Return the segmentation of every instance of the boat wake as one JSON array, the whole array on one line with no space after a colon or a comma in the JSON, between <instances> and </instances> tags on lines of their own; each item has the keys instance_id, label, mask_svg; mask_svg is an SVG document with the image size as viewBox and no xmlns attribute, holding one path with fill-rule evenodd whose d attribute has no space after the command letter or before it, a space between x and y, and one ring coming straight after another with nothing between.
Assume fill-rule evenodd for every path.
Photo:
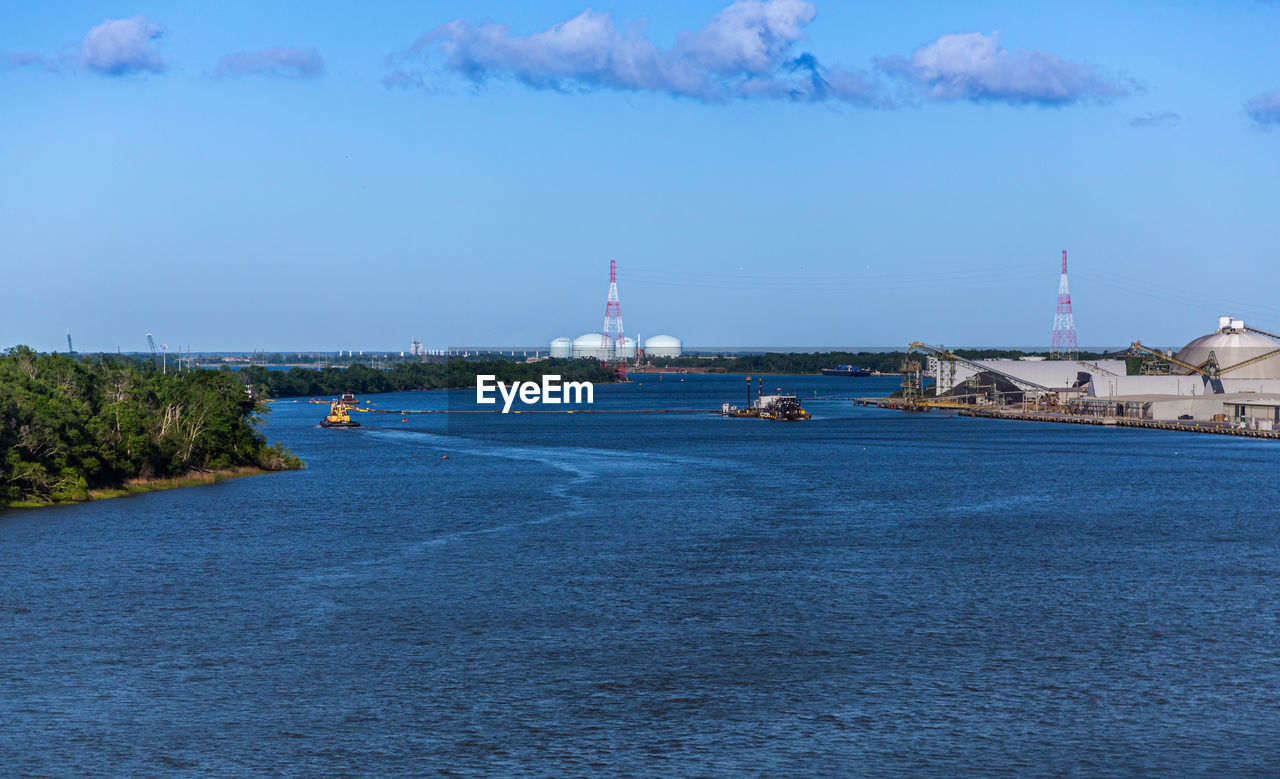
<instances>
[{"instance_id":1,"label":"boat wake","mask_svg":"<svg viewBox=\"0 0 1280 779\"><path fill-rule=\"evenodd\" d=\"M560 507L541 515L482 527L452 530L424 540L410 541L377 558L314 570L299 580L312 585L326 585L374 576L377 569L412 564L418 561L426 551L477 538L516 531L589 514L589 501L582 488L593 480L666 469L686 469L693 466L722 468L733 464L715 459L587 447L500 443L420 431L396 430L376 430L365 428L364 434L397 445L433 449L454 460L460 456L497 458L539 464L564 472L570 478L543 483L544 493L562 503Z\"/></svg>"}]
</instances>

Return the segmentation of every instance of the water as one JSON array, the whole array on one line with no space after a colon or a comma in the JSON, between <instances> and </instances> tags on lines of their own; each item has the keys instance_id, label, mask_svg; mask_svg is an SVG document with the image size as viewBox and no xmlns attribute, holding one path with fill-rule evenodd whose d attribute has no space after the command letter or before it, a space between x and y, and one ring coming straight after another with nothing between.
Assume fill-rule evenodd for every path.
<instances>
[{"instance_id":1,"label":"water","mask_svg":"<svg viewBox=\"0 0 1280 779\"><path fill-rule=\"evenodd\" d=\"M277 403L267 432L308 460L309 469L80 506L0 514L0 761L5 773L404 773L629 775L1083 773L1244 774L1280 771L1279 529L1273 479L1280 452L1274 441L917 415L810 400L813 422L792 424L679 415L361 416L362 430L316 429L324 406ZM745 399L741 377L672 377L597 389L596 408L711 408ZM894 379L776 378L798 394L885 394ZM445 392L376 397L382 408L445 408Z\"/></svg>"}]
</instances>

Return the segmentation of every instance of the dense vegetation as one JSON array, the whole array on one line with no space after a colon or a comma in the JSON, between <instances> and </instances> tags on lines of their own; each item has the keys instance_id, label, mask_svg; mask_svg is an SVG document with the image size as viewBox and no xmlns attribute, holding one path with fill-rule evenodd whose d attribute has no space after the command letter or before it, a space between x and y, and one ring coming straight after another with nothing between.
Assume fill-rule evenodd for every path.
<instances>
[{"instance_id":1,"label":"dense vegetation","mask_svg":"<svg viewBox=\"0 0 1280 779\"><path fill-rule=\"evenodd\" d=\"M119 487L129 480L160 478L246 466L275 470L299 467L302 463L285 450L268 444L254 426L265 409L246 394L243 382L229 371L195 371L165 375L135 361L104 358L93 360L41 354L23 345L5 351L0 361L0 506L18 502L86 501L90 490Z\"/></svg>"},{"instance_id":2,"label":"dense vegetation","mask_svg":"<svg viewBox=\"0 0 1280 779\"><path fill-rule=\"evenodd\" d=\"M771 353L754 355L710 357L646 358L645 362L656 367L693 368L729 373L817 374L824 368L831 368L841 365L854 365L884 373L898 373L907 354L901 351L885 352L836 352L815 353ZM1040 353L997 349L954 349L954 354L969 359L1017 359L1024 356L1044 355ZM1089 360L1103 359L1106 355L1099 353L1080 353L1080 359ZM923 352L911 355L923 364L928 357Z\"/></svg>"},{"instance_id":3,"label":"dense vegetation","mask_svg":"<svg viewBox=\"0 0 1280 779\"><path fill-rule=\"evenodd\" d=\"M854 365L883 372L898 372L905 356L903 352L826 352L822 353L771 353L731 357L727 356L713 357L646 358L645 362L660 367L694 367L728 373L818 374L823 368L833 368L839 365Z\"/></svg>"},{"instance_id":4,"label":"dense vegetation","mask_svg":"<svg viewBox=\"0 0 1280 779\"><path fill-rule=\"evenodd\" d=\"M545 374L558 374L565 380L605 383L616 380L614 370L589 359L555 359L529 363L511 360L468 360L459 358L441 362L397 363L383 371L360 364L352 365L346 368L328 367L320 369L292 368L286 371L272 370L259 366L240 370L258 396L271 398L336 395L347 392L355 394L473 387L477 373L495 375L499 381L538 381Z\"/></svg>"}]
</instances>

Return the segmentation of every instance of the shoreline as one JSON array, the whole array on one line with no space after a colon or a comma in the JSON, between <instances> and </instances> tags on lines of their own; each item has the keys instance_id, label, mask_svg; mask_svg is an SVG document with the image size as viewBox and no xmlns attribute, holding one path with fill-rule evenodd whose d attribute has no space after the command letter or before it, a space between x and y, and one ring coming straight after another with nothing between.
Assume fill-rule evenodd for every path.
<instances>
[{"instance_id":1,"label":"shoreline","mask_svg":"<svg viewBox=\"0 0 1280 779\"><path fill-rule=\"evenodd\" d=\"M180 476L146 479L129 479L121 486L92 489L88 491L89 498L84 501L39 502L31 501L17 501L0 507L0 513L13 509L35 509L74 505L186 487L209 485L224 481L297 469L270 470L255 466L241 466L235 468L204 472L193 472Z\"/></svg>"},{"instance_id":2,"label":"shoreline","mask_svg":"<svg viewBox=\"0 0 1280 779\"><path fill-rule=\"evenodd\" d=\"M916 403L899 398L886 398L864 397L852 401L858 406L915 412L943 411L965 417L1018 421L1149 429L1178 432L1233 436L1276 440L1280 438L1280 430L1261 430L1235 426L1231 424L1204 420L1179 421L1077 414L1061 412L1028 411L1003 407L977 407L960 404Z\"/></svg>"},{"instance_id":3,"label":"shoreline","mask_svg":"<svg viewBox=\"0 0 1280 779\"><path fill-rule=\"evenodd\" d=\"M708 375L731 376L792 376L819 377L824 375L818 372L732 372L711 368L696 367L692 368L652 368L628 369L628 375L636 374L645 375ZM829 376L824 378L842 379L847 378L868 378L901 377L902 373L877 373L870 376L863 377Z\"/></svg>"}]
</instances>

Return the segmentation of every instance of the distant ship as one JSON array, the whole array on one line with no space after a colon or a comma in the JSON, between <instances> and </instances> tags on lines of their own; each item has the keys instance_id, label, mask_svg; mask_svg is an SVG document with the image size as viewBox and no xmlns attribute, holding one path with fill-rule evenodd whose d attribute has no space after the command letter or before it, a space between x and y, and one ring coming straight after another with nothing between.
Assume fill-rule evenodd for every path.
<instances>
[{"instance_id":1,"label":"distant ship","mask_svg":"<svg viewBox=\"0 0 1280 779\"><path fill-rule=\"evenodd\" d=\"M858 377L868 377L873 375L872 370L854 365L841 365L834 368L825 368L821 369L822 375L827 376Z\"/></svg>"}]
</instances>

